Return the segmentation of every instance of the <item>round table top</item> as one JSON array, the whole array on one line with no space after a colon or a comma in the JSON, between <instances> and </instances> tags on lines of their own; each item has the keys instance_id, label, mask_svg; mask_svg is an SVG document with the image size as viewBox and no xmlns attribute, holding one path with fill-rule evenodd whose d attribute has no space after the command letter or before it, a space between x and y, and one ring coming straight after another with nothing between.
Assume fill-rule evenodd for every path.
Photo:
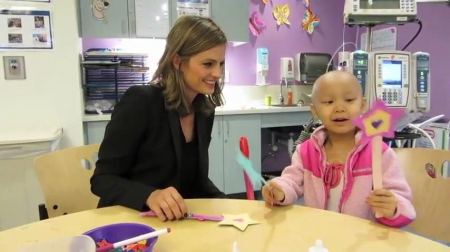
<instances>
[{"instance_id":1,"label":"round table top","mask_svg":"<svg viewBox=\"0 0 450 252\"><path fill-rule=\"evenodd\" d=\"M435 242L401 230L390 228L362 219L342 214L316 209L298 206L268 207L261 201L237 200L201 199L197 200L186 200L190 213L215 215L228 214L239 214L248 213L251 219L260 222L260 224L248 226L244 232L232 226L219 226L218 222L191 220L187 219L179 221L161 222L155 217L141 217L138 212L120 206L91 210L72 214L37 222L0 232L0 248L4 251L15 251L35 242L71 235L77 235L94 228L105 225L124 222L132 222L145 224L157 229L170 227L173 232L160 236L154 251L163 252L174 251L179 252L218 251L231 252L235 241L238 245L239 252L257 252L261 251L270 252L308 251L309 247L313 246L316 239L321 239L327 249L331 252L367 252L374 251L393 252L404 251L413 252L434 251L432 252L450 251L450 248Z\"/></svg>"}]
</instances>

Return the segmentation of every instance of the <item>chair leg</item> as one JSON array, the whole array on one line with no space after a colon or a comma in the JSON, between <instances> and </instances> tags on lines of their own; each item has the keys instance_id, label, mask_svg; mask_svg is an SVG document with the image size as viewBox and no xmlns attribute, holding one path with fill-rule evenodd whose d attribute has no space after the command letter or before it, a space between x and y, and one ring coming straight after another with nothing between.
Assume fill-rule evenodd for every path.
<instances>
[{"instance_id":1,"label":"chair leg","mask_svg":"<svg viewBox=\"0 0 450 252\"><path fill-rule=\"evenodd\" d=\"M45 204L39 204L38 207L39 216L39 220L45 220L49 218L48 215L47 208L46 210Z\"/></svg>"}]
</instances>

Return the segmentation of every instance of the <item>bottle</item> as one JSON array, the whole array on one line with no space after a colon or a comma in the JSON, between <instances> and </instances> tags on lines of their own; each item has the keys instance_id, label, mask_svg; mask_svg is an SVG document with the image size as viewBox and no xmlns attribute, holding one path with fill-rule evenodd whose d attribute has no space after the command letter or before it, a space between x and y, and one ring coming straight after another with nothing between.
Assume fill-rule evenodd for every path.
<instances>
[{"instance_id":1,"label":"bottle","mask_svg":"<svg viewBox=\"0 0 450 252\"><path fill-rule=\"evenodd\" d=\"M239 252L237 244L237 242L234 242L233 244L233 248L232 252Z\"/></svg>"},{"instance_id":2,"label":"bottle","mask_svg":"<svg viewBox=\"0 0 450 252\"><path fill-rule=\"evenodd\" d=\"M328 249L326 249L323 245L323 244L322 240L318 240L320 239L316 240L315 246L309 248L308 252L329 252Z\"/></svg>"},{"instance_id":3,"label":"bottle","mask_svg":"<svg viewBox=\"0 0 450 252\"><path fill-rule=\"evenodd\" d=\"M287 104L290 105L294 104L293 103L293 93L291 87L288 87L288 100Z\"/></svg>"}]
</instances>

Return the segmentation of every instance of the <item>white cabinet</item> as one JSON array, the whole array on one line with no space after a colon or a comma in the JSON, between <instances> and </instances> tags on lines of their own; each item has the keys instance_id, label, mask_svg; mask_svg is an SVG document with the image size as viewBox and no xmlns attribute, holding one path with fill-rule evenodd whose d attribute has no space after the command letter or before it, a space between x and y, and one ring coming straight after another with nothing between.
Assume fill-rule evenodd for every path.
<instances>
[{"instance_id":1,"label":"white cabinet","mask_svg":"<svg viewBox=\"0 0 450 252\"><path fill-rule=\"evenodd\" d=\"M239 141L242 136L247 137L250 151L250 158L256 171L259 173L261 172L261 118L260 114L248 114L244 115L236 115L216 116L214 124L211 143L209 149L209 153L210 157L209 161L210 177L217 187L226 194L245 193L245 185L243 171L236 160L236 155L239 148Z\"/></svg>"},{"instance_id":2,"label":"white cabinet","mask_svg":"<svg viewBox=\"0 0 450 252\"><path fill-rule=\"evenodd\" d=\"M224 192L224 183L225 185L224 176L224 171L223 154L224 148L223 139L222 116L215 116L213 128L211 135L211 141L209 147L209 177L214 184L215 184L218 189Z\"/></svg>"}]
</instances>

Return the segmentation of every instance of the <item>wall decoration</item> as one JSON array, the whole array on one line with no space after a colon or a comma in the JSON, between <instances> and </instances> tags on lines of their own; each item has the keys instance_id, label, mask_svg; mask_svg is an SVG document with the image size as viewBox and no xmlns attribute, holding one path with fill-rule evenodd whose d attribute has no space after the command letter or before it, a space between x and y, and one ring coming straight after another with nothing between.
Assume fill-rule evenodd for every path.
<instances>
[{"instance_id":1,"label":"wall decoration","mask_svg":"<svg viewBox=\"0 0 450 252\"><path fill-rule=\"evenodd\" d=\"M304 18L303 16L302 26L303 30L307 32L309 34L313 34L315 28L319 25L320 21L320 18L317 17L310 9L311 8L307 8L305 11Z\"/></svg>"},{"instance_id":2,"label":"wall decoration","mask_svg":"<svg viewBox=\"0 0 450 252\"><path fill-rule=\"evenodd\" d=\"M306 8L304 16L302 22L302 29L308 33L308 34L312 34L314 33L314 29L318 26L320 22L320 18L315 14L312 11L310 7L310 1L308 0L303 0L303 4Z\"/></svg>"},{"instance_id":3,"label":"wall decoration","mask_svg":"<svg viewBox=\"0 0 450 252\"><path fill-rule=\"evenodd\" d=\"M0 10L0 22L4 28L0 34L0 49L53 49L51 16L51 12L47 10L36 10L30 7L30 10L14 10L4 9Z\"/></svg>"},{"instance_id":4,"label":"wall decoration","mask_svg":"<svg viewBox=\"0 0 450 252\"><path fill-rule=\"evenodd\" d=\"M110 3L106 1L98 0L92 0L91 5L92 11L92 15L94 19L99 21L103 21L104 25L108 23L106 16L106 10L110 7Z\"/></svg>"},{"instance_id":5,"label":"wall decoration","mask_svg":"<svg viewBox=\"0 0 450 252\"><path fill-rule=\"evenodd\" d=\"M20 1L25 2L37 2L50 3L50 0L0 0L0 2L4 2L13 1L22 2Z\"/></svg>"},{"instance_id":6,"label":"wall decoration","mask_svg":"<svg viewBox=\"0 0 450 252\"><path fill-rule=\"evenodd\" d=\"M249 28L251 32L254 36L258 36L261 35L266 28L266 24L261 20L259 18L257 11L254 11L249 19Z\"/></svg>"},{"instance_id":7,"label":"wall decoration","mask_svg":"<svg viewBox=\"0 0 450 252\"><path fill-rule=\"evenodd\" d=\"M290 8L289 4L284 4L286 5L278 6L274 6L273 13L274 18L276 19L278 27L279 26L284 24L289 25L290 25L290 21L288 20L290 13Z\"/></svg>"},{"instance_id":8,"label":"wall decoration","mask_svg":"<svg viewBox=\"0 0 450 252\"><path fill-rule=\"evenodd\" d=\"M178 16L179 17L187 15L193 15L205 17L210 17L211 7L209 0L204 0L200 1L196 0L177 0L177 4Z\"/></svg>"},{"instance_id":9,"label":"wall decoration","mask_svg":"<svg viewBox=\"0 0 450 252\"><path fill-rule=\"evenodd\" d=\"M267 4L269 0L263 0L261 1L265 4Z\"/></svg>"}]
</instances>

